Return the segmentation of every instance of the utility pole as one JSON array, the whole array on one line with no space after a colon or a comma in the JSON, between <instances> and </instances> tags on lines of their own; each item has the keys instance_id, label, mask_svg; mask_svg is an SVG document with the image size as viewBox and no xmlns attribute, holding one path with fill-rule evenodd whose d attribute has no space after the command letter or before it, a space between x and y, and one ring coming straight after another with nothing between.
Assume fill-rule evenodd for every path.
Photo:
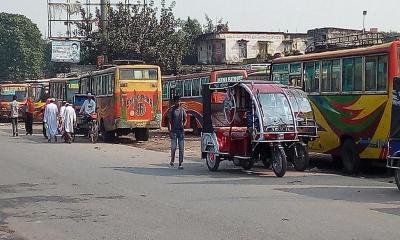
<instances>
[{"instance_id":1,"label":"utility pole","mask_svg":"<svg viewBox=\"0 0 400 240\"><path fill-rule=\"evenodd\" d=\"M102 34L103 43L106 40L107 36L108 16L108 12L110 4L110 0L101 0L100 3L100 23ZM108 62L107 55L107 49L105 44L104 43L102 47L102 52L104 64Z\"/></svg>"},{"instance_id":2,"label":"utility pole","mask_svg":"<svg viewBox=\"0 0 400 240\"><path fill-rule=\"evenodd\" d=\"M368 12L364 10L363 13L363 34L365 34L365 20L367 13Z\"/></svg>"}]
</instances>

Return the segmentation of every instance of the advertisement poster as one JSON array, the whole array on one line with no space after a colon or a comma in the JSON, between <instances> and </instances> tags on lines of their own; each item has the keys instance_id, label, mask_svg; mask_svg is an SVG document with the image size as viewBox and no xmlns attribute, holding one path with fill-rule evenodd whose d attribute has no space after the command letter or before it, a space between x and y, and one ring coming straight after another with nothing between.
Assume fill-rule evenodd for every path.
<instances>
[{"instance_id":1,"label":"advertisement poster","mask_svg":"<svg viewBox=\"0 0 400 240\"><path fill-rule=\"evenodd\" d=\"M75 63L79 63L80 61L80 42L78 41L52 41L52 62L60 62Z\"/></svg>"}]
</instances>

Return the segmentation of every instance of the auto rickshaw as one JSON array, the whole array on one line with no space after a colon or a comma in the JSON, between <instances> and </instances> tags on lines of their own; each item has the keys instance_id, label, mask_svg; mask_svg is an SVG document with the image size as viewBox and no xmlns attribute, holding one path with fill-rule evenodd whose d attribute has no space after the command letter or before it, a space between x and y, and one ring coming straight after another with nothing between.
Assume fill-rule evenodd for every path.
<instances>
[{"instance_id":1,"label":"auto rickshaw","mask_svg":"<svg viewBox=\"0 0 400 240\"><path fill-rule=\"evenodd\" d=\"M82 104L83 106L84 101L90 97L92 97L92 95L82 94L75 94L74 100L74 104L73 104L75 111L77 114L77 123L74 132L73 140L75 140L75 134L82 134L86 136L88 136L89 140L93 143L97 143L97 142L99 138L99 124L97 119L97 115L98 114L94 113L89 116L85 116L81 114L79 114Z\"/></svg>"},{"instance_id":2,"label":"auto rickshaw","mask_svg":"<svg viewBox=\"0 0 400 240\"><path fill-rule=\"evenodd\" d=\"M295 116L288 97L284 89L279 85L273 83L241 81L243 82L236 82L211 83L203 85L203 116L204 126L202 136L202 156L206 161L207 166L210 171L217 171L221 161L226 160L234 161L235 165L240 165L246 170L250 170L256 161L261 160L272 163L272 169L277 177L283 177L287 169L287 159L284 146L299 142L298 134L296 126Z\"/></svg>"},{"instance_id":3,"label":"auto rickshaw","mask_svg":"<svg viewBox=\"0 0 400 240\"><path fill-rule=\"evenodd\" d=\"M294 167L297 171L302 171L306 170L309 165L308 143L314 140L318 137L317 132L318 128L312 108L309 100L306 93L302 90L290 87L284 86L285 91L288 97L292 107L295 117L299 141L299 142L290 143L290 144L285 143L284 146L288 161L292 163Z\"/></svg>"}]
</instances>

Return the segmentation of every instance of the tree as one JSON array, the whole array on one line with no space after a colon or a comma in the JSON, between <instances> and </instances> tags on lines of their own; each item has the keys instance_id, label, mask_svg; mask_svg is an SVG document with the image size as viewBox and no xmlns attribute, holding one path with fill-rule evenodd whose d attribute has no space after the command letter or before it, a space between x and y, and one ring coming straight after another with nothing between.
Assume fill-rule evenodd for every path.
<instances>
[{"instance_id":1,"label":"tree","mask_svg":"<svg viewBox=\"0 0 400 240\"><path fill-rule=\"evenodd\" d=\"M205 33L222 32L229 31L229 24L228 22L224 22L223 18L220 18L215 25L213 21L206 13L205 17L206 23L203 27Z\"/></svg>"},{"instance_id":2,"label":"tree","mask_svg":"<svg viewBox=\"0 0 400 240\"><path fill-rule=\"evenodd\" d=\"M203 33L202 27L198 20L188 17L186 21L182 21L181 26L182 24L182 30L181 28L182 36L183 40L184 38L184 54L183 63L188 65L197 63L197 54L198 54L197 50L196 41L199 35Z\"/></svg>"},{"instance_id":3,"label":"tree","mask_svg":"<svg viewBox=\"0 0 400 240\"><path fill-rule=\"evenodd\" d=\"M87 33L87 26L83 24L77 26L86 34L88 39L82 46L83 61L87 64L90 63L95 64L95 60L105 49L109 61L123 59L138 60L142 60L148 63L160 65L164 72L169 73L177 73L182 63L183 57L185 53L185 41L183 31L179 30L180 22L173 14L174 2L167 6L166 0L162 0L160 10L154 5L154 1L150 1L148 5L144 6L135 5L129 8L122 4L119 5L115 8L110 8L107 21L107 34L105 38L100 34L101 28L97 31L91 31ZM82 22L89 22L93 19L88 19Z\"/></svg>"},{"instance_id":4,"label":"tree","mask_svg":"<svg viewBox=\"0 0 400 240\"><path fill-rule=\"evenodd\" d=\"M44 46L41 34L37 26L30 20L24 16L20 15L4 13L0 13L0 81L11 80L37 79L43 75L44 61Z\"/></svg>"}]
</instances>

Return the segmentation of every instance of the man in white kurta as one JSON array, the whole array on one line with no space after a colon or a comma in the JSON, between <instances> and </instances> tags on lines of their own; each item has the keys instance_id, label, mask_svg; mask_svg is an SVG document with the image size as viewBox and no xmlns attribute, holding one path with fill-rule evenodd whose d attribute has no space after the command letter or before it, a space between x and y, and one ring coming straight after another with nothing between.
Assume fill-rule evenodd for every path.
<instances>
[{"instance_id":1,"label":"man in white kurta","mask_svg":"<svg viewBox=\"0 0 400 240\"><path fill-rule=\"evenodd\" d=\"M51 142L51 139L54 138L56 143L57 141L56 135L58 131L58 108L56 104L54 102L56 101L53 99L51 99L49 104L46 106L44 116L44 120L43 120L46 125L46 131L48 139L48 142Z\"/></svg>"},{"instance_id":2,"label":"man in white kurta","mask_svg":"<svg viewBox=\"0 0 400 240\"><path fill-rule=\"evenodd\" d=\"M67 103L67 105L64 111L63 119L63 123L65 134L65 140L69 143L73 142L72 141L72 135L74 132L74 126L76 122L76 115L75 110L71 105Z\"/></svg>"}]
</instances>

